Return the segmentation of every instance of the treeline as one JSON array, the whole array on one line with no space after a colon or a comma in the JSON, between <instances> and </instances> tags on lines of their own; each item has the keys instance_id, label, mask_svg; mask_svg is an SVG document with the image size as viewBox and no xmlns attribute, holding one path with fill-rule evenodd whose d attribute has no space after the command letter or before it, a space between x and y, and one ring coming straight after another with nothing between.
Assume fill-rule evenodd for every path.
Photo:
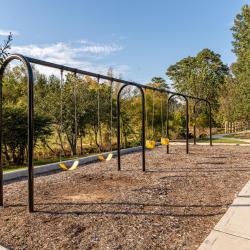
<instances>
[{"instance_id":1,"label":"treeline","mask_svg":"<svg viewBox=\"0 0 250 250\"><path fill-rule=\"evenodd\" d=\"M102 82L98 83L96 79L89 77L76 74L67 73L62 78L52 75L48 77L40 73L33 67L35 79L34 86L34 98L35 114L34 119L35 123L34 132L35 154L36 158L47 158L52 157L82 155L89 153L106 151L116 147L117 107L116 99L118 91L121 87L119 83ZM27 81L25 73L25 69L21 66L16 66L13 68L8 68L3 79L3 152L6 161L10 164L20 165L24 164L27 146ZM140 144L141 128L141 96L137 89L131 87L127 87L122 94L121 109L121 129L123 146L127 147ZM161 137L162 133L165 133L166 107L167 95L150 91L146 91L146 108L147 125L146 127L147 135L156 139ZM152 84L158 87L166 87L165 81L160 78L155 78ZM108 74L112 74L111 70Z\"/></svg>"}]
</instances>

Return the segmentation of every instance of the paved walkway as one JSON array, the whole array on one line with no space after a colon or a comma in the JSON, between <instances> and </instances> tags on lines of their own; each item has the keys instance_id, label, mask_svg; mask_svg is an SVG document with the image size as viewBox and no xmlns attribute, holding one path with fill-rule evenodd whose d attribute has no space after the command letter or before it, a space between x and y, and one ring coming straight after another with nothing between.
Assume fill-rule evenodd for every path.
<instances>
[{"instance_id":1,"label":"paved walkway","mask_svg":"<svg viewBox=\"0 0 250 250\"><path fill-rule=\"evenodd\" d=\"M225 214L211 232L201 245L198 250L250 250L250 180L240 192L235 199Z\"/></svg>"}]
</instances>

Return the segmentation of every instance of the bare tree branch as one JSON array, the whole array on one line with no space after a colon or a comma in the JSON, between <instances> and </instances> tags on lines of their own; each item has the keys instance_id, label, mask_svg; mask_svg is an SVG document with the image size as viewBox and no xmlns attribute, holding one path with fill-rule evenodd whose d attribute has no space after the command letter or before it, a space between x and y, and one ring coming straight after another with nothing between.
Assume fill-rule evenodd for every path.
<instances>
[{"instance_id":1,"label":"bare tree branch","mask_svg":"<svg viewBox=\"0 0 250 250\"><path fill-rule=\"evenodd\" d=\"M0 45L0 65L2 64L5 59L9 54L8 51L11 47L11 43L13 39L13 36L11 32L10 33L7 38L8 39L4 40L3 45Z\"/></svg>"}]
</instances>

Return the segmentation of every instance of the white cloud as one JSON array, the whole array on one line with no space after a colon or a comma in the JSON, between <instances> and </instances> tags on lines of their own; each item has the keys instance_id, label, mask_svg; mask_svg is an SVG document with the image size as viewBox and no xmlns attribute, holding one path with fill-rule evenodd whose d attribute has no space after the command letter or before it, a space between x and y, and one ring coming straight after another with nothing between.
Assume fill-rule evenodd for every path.
<instances>
[{"instance_id":1,"label":"white cloud","mask_svg":"<svg viewBox=\"0 0 250 250\"><path fill-rule=\"evenodd\" d=\"M86 40L79 40L81 41L68 43L60 42L52 44L42 45L38 45L34 44L21 46L12 46L11 53L17 53L47 61L78 68L88 71L91 71L103 74L107 74L106 73L109 67L112 67L117 75L126 73L128 70L128 65L119 65L111 63L105 63L105 65L95 62L99 59L107 56L113 53L123 50L123 47L116 44L97 44L93 42ZM44 67L38 67L37 68L43 73L48 74L54 73L58 74L57 70L51 69Z\"/></svg>"},{"instance_id":2,"label":"white cloud","mask_svg":"<svg viewBox=\"0 0 250 250\"><path fill-rule=\"evenodd\" d=\"M0 29L0 36L7 36L11 33L13 33L11 34L15 36L19 35L19 32L14 30L6 30Z\"/></svg>"}]
</instances>

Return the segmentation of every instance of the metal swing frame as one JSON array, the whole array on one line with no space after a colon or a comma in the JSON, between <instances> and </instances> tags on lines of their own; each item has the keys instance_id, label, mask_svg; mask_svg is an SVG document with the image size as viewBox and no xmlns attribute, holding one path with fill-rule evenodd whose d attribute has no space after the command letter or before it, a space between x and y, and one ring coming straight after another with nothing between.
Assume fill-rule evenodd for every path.
<instances>
[{"instance_id":1,"label":"metal swing frame","mask_svg":"<svg viewBox=\"0 0 250 250\"><path fill-rule=\"evenodd\" d=\"M7 57L3 63L0 69L0 150L1 148L0 157L0 206L3 206L3 173L2 150L2 143L3 139L2 134L2 125L3 127L2 118L2 97L3 76L6 68L10 62L14 60L18 60L22 62L26 69L27 73L28 95L28 112L27 110L28 118L28 152L28 165L27 163L28 171L28 208L29 212L35 212L34 203L34 167L33 162L34 144L33 140L34 134L34 84L33 71L31 65L32 63L35 64L52 68L89 76L102 79L120 83L124 84L119 90L117 96L117 117L118 121L117 128L117 143L118 147L117 151L118 157L118 170L121 170L121 151L120 124L120 103L121 93L125 87L129 86L133 86L138 88L141 94L142 106L142 115L141 119L142 131L141 137L142 153L142 170L146 172L145 147L145 99L144 90L148 89L156 91L163 92L173 95L177 95L182 96L187 100L189 98L198 100L202 100L209 103L210 111L210 144L212 147L211 126L212 126L211 119L212 119L211 112L211 105L207 100L178 93L166 90L166 89L152 87L133 82L107 76L66 66L45 61L29 57L24 56L20 54L12 54ZM188 108L186 113L188 116ZM188 139L187 142L188 145Z\"/></svg>"},{"instance_id":2,"label":"metal swing frame","mask_svg":"<svg viewBox=\"0 0 250 250\"><path fill-rule=\"evenodd\" d=\"M211 147L212 145L212 110L211 103L207 100L202 98L196 97L191 96L179 93L172 93L168 99L167 104L167 136L169 139L169 111L170 103L171 99L175 97L176 96L183 97L185 101L186 107L186 112L185 110L186 116L186 152L188 155L189 151L189 99L191 99L195 100L195 103L193 108L193 112L196 116L196 106L201 102L205 102L205 103L209 108L209 142ZM194 145L196 145L196 118L195 116L194 129L193 127L194 137ZM170 149L170 145L168 143L167 148L167 153L169 154Z\"/></svg>"},{"instance_id":3,"label":"metal swing frame","mask_svg":"<svg viewBox=\"0 0 250 250\"><path fill-rule=\"evenodd\" d=\"M199 103L204 102L206 102L204 103L208 106L209 112L209 138L210 146L212 146L212 110L211 103L208 101L204 99L198 99L195 103L193 108L193 112L195 116L194 121L193 134L194 132L194 145L196 145L196 112L197 114L196 109L196 107Z\"/></svg>"}]
</instances>

